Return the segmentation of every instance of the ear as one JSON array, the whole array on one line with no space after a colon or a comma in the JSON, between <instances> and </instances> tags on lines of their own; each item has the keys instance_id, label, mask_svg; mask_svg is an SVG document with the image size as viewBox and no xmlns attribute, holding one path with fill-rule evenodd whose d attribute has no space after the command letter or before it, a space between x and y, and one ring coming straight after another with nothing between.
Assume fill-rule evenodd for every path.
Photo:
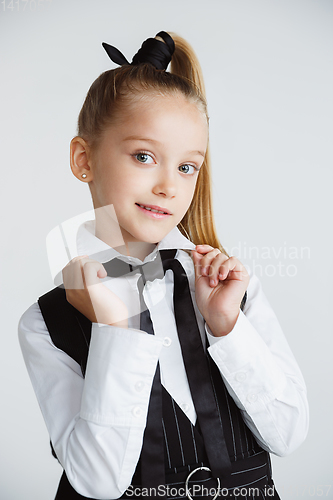
<instances>
[{"instance_id":1,"label":"ear","mask_svg":"<svg viewBox=\"0 0 333 500\"><path fill-rule=\"evenodd\" d=\"M70 161L71 169L75 177L77 177L80 181L84 182L88 182L92 181L93 177L93 173L91 168L90 153L90 149L88 143L78 135L71 140L70 147Z\"/></svg>"}]
</instances>

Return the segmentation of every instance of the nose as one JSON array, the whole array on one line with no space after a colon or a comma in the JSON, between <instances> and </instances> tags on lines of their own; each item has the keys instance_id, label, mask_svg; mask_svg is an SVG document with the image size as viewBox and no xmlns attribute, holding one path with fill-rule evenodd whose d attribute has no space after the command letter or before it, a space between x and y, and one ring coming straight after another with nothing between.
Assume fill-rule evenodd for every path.
<instances>
[{"instance_id":1,"label":"nose","mask_svg":"<svg viewBox=\"0 0 333 500\"><path fill-rule=\"evenodd\" d=\"M165 198L171 198L175 197L176 193L176 181L174 173L163 169L156 180L153 190L154 194L161 196Z\"/></svg>"}]
</instances>

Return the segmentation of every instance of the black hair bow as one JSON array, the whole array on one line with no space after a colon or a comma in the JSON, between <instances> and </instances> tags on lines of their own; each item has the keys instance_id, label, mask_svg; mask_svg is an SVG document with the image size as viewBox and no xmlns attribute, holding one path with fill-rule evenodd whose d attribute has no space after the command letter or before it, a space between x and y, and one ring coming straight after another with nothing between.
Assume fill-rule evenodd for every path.
<instances>
[{"instance_id":1,"label":"black hair bow","mask_svg":"<svg viewBox=\"0 0 333 500\"><path fill-rule=\"evenodd\" d=\"M170 62L175 49L175 44L171 36L164 31L160 31L157 35L165 41L163 42L154 38L149 38L143 42L142 46L134 56L130 64L123 54L116 48L104 42L102 44L111 60L117 64L122 65L137 65L143 63L151 63L156 69L165 70Z\"/></svg>"}]
</instances>

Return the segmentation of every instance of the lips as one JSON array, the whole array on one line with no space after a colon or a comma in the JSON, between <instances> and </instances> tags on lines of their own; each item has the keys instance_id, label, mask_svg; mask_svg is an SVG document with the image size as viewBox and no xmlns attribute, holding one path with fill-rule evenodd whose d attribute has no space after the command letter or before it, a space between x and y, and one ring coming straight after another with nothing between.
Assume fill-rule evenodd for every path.
<instances>
[{"instance_id":1,"label":"lips","mask_svg":"<svg viewBox=\"0 0 333 500\"><path fill-rule=\"evenodd\" d=\"M146 211L151 211L152 213L156 213L166 215L171 215L171 212L168 210L162 207L150 205L145 205L137 203L136 204L136 205L143 209L148 210Z\"/></svg>"}]
</instances>

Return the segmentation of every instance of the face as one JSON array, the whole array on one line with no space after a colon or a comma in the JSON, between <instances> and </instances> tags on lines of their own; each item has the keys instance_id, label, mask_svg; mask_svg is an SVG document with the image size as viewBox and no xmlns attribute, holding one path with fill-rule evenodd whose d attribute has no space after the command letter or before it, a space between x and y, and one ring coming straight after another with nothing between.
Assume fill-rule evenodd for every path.
<instances>
[{"instance_id":1,"label":"face","mask_svg":"<svg viewBox=\"0 0 333 500\"><path fill-rule=\"evenodd\" d=\"M136 102L117 122L106 129L91 162L92 178L90 186L95 209L112 205L117 217L125 244L132 242L144 242L155 244L164 238L182 219L191 203L198 175L203 162L208 140L208 129L206 117L198 109L195 104L189 102L182 96L159 96ZM96 210L96 235L107 243L110 239L108 233L111 227L107 221L107 210Z\"/></svg>"}]
</instances>

